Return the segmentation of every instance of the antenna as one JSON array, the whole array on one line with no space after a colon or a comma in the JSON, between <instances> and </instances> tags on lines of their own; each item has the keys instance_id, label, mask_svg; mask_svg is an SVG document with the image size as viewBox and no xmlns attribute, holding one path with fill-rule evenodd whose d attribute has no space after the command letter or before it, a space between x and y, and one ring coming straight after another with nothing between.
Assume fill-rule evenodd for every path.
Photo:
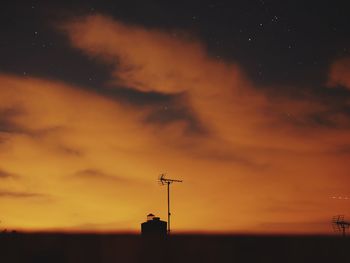
<instances>
[{"instance_id":1,"label":"antenna","mask_svg":"<svg viewBox=\"0 0 350 263\"><path fill-rule=\"evenodd\" d=\"M343 237L347 236L346 235L346 231L350 226L350 222L345 221L344 219L344 215L336 215L338 216L333 216L332 221L332 226L334 230L334 231L338 232L342 232Z\"/></svg>"},{"instance_id":2,"label":"antenna","mask_svg":"<svg viewBox=\"0 0 350 263\"><path fill-rule=\"evenodd\" d=\"M165 174L161 174L158 180L158 181L160 184L161 185L167 185L167 196L168 214L168 234L170 234L170 215L171 217L170 208L170 184L176 182L180 183L184 181L180 180L173 179L167 178L165 178Z\"/></svg>"}]
</instances>

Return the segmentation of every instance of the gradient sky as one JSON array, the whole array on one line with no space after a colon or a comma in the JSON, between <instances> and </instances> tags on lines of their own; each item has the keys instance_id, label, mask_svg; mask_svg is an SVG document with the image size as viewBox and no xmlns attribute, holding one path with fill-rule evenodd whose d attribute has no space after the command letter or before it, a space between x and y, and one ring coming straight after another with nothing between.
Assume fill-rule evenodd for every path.
<instances>
[{"instance_id":1,"label":"gradient sky","mask_svg":"<svg viewBox=\"0 0 350 263\"><path fill-rule=\"evenodd\" d=\"M166 172L169 177L183 179L185 183L172 185L173 230L180 232L262 233L332 233L330 221L334 214L350 214L350 34L348 9L339 1L174 1L170 4L163 1L87 1L71 3L40 1L9 1L1 7L0 71L0 228L29 230L96 231L138 231L149 211L166 219L166 189L156 184L159 174Z\"/></svg>"}]
</instances>

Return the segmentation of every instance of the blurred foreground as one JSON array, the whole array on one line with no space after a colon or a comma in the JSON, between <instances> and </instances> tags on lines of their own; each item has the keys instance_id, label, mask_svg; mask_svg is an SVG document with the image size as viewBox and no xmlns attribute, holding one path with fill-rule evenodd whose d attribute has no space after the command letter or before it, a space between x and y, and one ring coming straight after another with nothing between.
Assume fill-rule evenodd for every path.
<instances>
[{"instance_id":1,"label":"blurred foreground","mask_svg":"<svg viewBox=\"0 0 350 263\"><path fill-rule=\"evenodd\" d=\"M146 238L136 235L60 234L0 234L0 263L25 262L48 262L52 263L65 262L73 263L82 262L86 263L93 262L211 262L328 262L335 262L339 261L350 262L350 238L311 236L225 236L203 235L176 235L166 238Z\"/></svg>"}]
</instances>

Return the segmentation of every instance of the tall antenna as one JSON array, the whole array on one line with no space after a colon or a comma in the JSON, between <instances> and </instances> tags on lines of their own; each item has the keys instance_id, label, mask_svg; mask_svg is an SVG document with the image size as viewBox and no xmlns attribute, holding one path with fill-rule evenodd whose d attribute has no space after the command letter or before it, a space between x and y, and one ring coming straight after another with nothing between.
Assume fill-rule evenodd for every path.
<instances>
[{"instance_id":1,"label":"tall antenna","mask_svg":"<svg viewBox=\"0 0 350 263\"><path fill-rule=\"evenodd\" d=\"M183 182L182 180L178 180L174 179L165 178L165 174L161 174L158 180L161 185L167 185L167 196L168 214L168 234L170 234L170 215L171 217L170 208L170 184L176 182Z\"/></svg>"},{"instance_id":2,"label":"tall antenna","mask_svg":"<svg viewBox=\"0 0 350 263\"><path fill-rule=\"evenodd\" d=\"M346 234L346 230L350 227L350 222L345 221L344 219L344 215L337 215L332 218L332 225L333 229L337 232L342 232L342 234L345 238Z\"/></svg>"}]
</instances>

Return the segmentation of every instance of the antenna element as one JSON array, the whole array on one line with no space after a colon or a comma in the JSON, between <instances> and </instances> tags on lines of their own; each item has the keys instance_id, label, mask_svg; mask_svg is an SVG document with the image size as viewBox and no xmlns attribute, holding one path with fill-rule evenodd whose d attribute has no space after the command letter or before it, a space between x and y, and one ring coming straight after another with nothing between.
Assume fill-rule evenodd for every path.
<instances>
[{"instance_id":1,"label":"antenna element","mask_svg":"<svg viewBox=\"0 0 350 263\"><path fill-rule=\"evenodd\" d=\"M334 231L338 232L342 232L343 237L347 236L346 235L346 231L350 226L350 222L345 221L344 219L344 215L337 215L332 218L332 226L334 230Z\"/></svg>"}]
</instances>

